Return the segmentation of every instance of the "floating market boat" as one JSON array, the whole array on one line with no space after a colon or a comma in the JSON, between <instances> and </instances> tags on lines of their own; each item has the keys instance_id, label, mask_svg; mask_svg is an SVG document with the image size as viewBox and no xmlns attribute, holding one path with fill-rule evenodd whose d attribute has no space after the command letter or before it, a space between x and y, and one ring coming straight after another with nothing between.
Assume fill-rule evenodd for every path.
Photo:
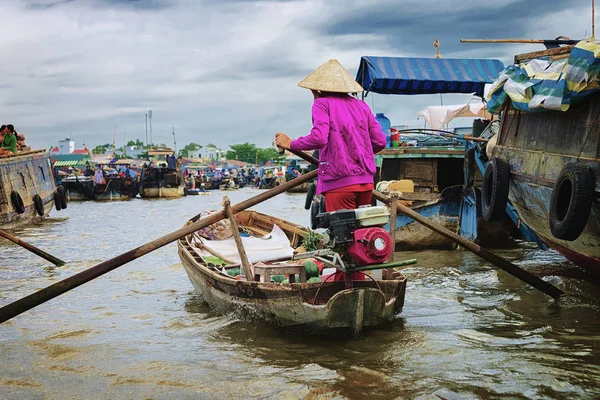
<instances>
[{"instance_id":1,"label":"floating market boat","mask_svg":"<svg viewBox=\"0 0 600 400\"><path fill-rule=\"evenodd\" d=\"M303 265L284 262L291 260L295 251L300 251L310 234L308 229L290 222L253 211L243 211L235 215L239 230L243 233L248 258L253 264L258 277L259 270L266 271L270 270L275 274L289 274L290 284L271 282L271 273L260 275L263 281L247 281L227 274L236 268L239 272L240 258L233 239L219 240L207 240L197 232L178 241L178 251L187 274L195 288L214 309L222 313L233 312L243 318L266 322L278 327L284 327L313 332L350 331L356 334L366 327L379 325L394 318L403 308L407 278L396 272L393 279L387 280L370 279L352 282L354 287L347 289L344 281L327 281L317 278L315 283L305 282L306 271ZM301 282L293 282L296 274Z\"/></svg>"},{"instance_id":2,"label":"floating market boat","mask_svg":"<svg viewBox=\"0 0 600 400\"><path fill-rule=\"evenodd\" d=\"M54 204L58 211L67 207L67 200L64 187L56 185L51 166L49 153L43 150L28 150L20 151L15 154L4 155L0 156L0 206L0 229L13 229L29 223L38 221L47 216Z\"/></svg>"},{"instance_id":3,"label":"floating market boat","mask_svg":"<svg viewBox=\"0 0 600 400\"><path fill-rule=\"evenodd\" d=\"M525 223L546 243L570 260L596 274L600 273L600 205L598 201L600 180L600 128L598 117L600 110L599 72L600 68L600 44L596 42L582 41L576 44L523 54L515 55L515 64L508 67L493 84L488 96L488 108L493 112L501 111L501 124L499 132L486 147L491 160L486 167L483 191L483 206L487 218L494 220L508 197Z\"/></svg>"},{"instance_id":4,"label":"floating market boat","mask_svg":"<svg viewBox=\"0 0 600 400\"><path fill-rule=\"evenodd\" d=\"M65 188L66 194L68 201L95 200L95 184L93 176L79 176L73 174L62 178L61 183Z\"/></svg>"},{"instance_id":5,"label":"floating market boat","mask_svg":"<svg viewBox=\"0 0 600 400\"><path fill-rule=\"evenodd\" d=\"M185 184L178 170L165 167L152 167L142 168L139 193L142 198L173 198L185 196Z\"/></svg>"},{"instance_id":6,"label":"floating market boat","mask_svg":"<svg viewBox=\"0 0 600 400\"><path fill-rule=\"evenodd\" d=\"M422 215L465 237L482 245L496 247L512 241L511 235L518 233L508 218L502 223L487 224L481 213L481 188L482 176L469 161L473 158L460 133L453 138L430 135L432 130L400 130L401 140L406 146L387 148L376 154L377 172L375 178L376 189L385 191L378 183L401 183L410 182L413 187L408 191L399 193L400 198ZM365 90L363 98L370 92L382 94L405 95L459 93L482 96L485 84L492 82L503 68L502 61L490 59L460 59L381 57L364 56L361 60L356 79ZM397 249L411 250L424 249L454 249L457 244L402 215L396 217L396 238ZM461 115L455 112L454 117Z\"/></svg>"}]
</instances>

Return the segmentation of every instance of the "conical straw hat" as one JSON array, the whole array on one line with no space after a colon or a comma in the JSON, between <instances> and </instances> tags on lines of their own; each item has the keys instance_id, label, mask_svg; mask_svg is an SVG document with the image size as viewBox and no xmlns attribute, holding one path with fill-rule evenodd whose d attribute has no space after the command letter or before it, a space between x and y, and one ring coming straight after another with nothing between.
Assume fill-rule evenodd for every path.
<instances>
[{"instance_id":1,"label":"conical straw hat","mask_svg":"<svg viewBox=\"0 0 600 400\"><path fill-rule=\"evenodd\" d=\"M350 93L363 92L363 88L337 60L332 59L319 67L305 78L297 84L298 86L309 89L327 92Z\"/></svg>"}]
</instances>

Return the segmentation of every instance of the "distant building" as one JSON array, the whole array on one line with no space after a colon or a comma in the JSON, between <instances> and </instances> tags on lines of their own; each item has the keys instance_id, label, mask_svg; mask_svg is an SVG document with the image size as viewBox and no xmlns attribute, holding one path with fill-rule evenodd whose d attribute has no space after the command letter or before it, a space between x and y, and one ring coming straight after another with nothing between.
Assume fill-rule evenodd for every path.
<instances>
[{"instance_id":1,"label":"distant building","mask_svg":"<svg viewBox=\"0 0 600 400\"><path fill-rule=\"evenodd\" d=\"M218 160L222 158L224 156L225 152L217 147L213 145L209 145L204 148L205 152L205 157L209 158L212 160Z\"/></svg>"},{"instance_id":2,"label":"distant building","mask_svg":"<svg viewBox=\"0 0 600 400\"><path fill-rule=\"evenodd\" d=\"M65 155L73 153L75 149L75 142L70 138L66 138L64 139L59 141L58 144L59 152L58 150L58 155Z\"/></svg>"},{"instance_id":3,"label":"distant building","mask_svg":"<svg viewBox=\"0 0 600 400\"><path fill-rule=\"evenodd\" d=\"M192 158L197 159L202 158L204 153L203 149L197 149L199 150L188 151L188 158Z\"/></svg>"}]
</instances>

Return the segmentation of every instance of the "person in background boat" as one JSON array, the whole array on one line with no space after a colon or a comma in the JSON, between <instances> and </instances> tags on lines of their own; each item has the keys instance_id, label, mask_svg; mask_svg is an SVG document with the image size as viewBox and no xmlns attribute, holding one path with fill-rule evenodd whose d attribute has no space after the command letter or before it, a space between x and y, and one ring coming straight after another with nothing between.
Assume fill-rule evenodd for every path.
<instances>
[{"instance_id":1,"label":"person in background boat","mask_svg":"<svg viewBox=\"0 0 600 400\"><path fill-rule=\"evenodd\" d=\"M86 167L84 171L84 176L89 177L93 175L93 172L89 163L90 162L86 162Z\"/></svg>"},{"instance_id":2,"label":"person in background boat","mask_svg":"<svg viewBox=\"0 0 600 400\"><path fill-rule=\"evenodd\" d=\"M101 164L100 166L99 164L95 172L95 177L94 179L96 184L103 184L104 182L104 175Z\"/></svg>"},{"instance_id":3,"label":"person in background boat","mask_svg":"<svg viewBox=\"0 0 600 400\"><path fill-rule=\"evenodd\" d=\"M177 164L177 160L175 154L174 154L170 156L167 156L167 165L169 169L176 169L178 168Z\"/></svg>"},{"instance_id":4,"label":"person in background boat","mask_svg":"<svg viewBox=\"0 0 600 400\"><path fill-rule=\"evenodd\" d=\"M127 167L124 165L120 165L118 168L118 173L119 177L124 178L126 177L126 171Z\"/></svg>"},{"instance_id":5,"label":"person in background boat","mask_svg":"<svg viewBox=\"0 0 600 400\"><path fill-rule=\"evenodd\" d=\"M17 143L16 134L14 131L14 125L3 125L3 130L1 131L4 136L1 145L2 148L12 151L15 155L18 152L16 147Z\"/></svg>"},{"instance_id":6,"label":"person in background boat","mask_svg":"<svg viewBox=\"0 0 600 400\"><path fill-rule=\"evenodd\" d=\"M312 109L313 127L309 135L293 140L283 133L276 133L275 142L277 146L286 150L302 151L320 149L316 195L323 193L327 212L343 209L352 209L371 204L373 185L376 168L374 155L385 148L386 137L367 104L348 94L359 92L364 90L337 60L330 60L318 68L297 85L311 90L314 98Z\"/></svg>"},{"instance_id":7,"label":"person in background boat","mask_svg":"<svg viewBox=\"0 0 600 400\"><path fill-rule=\"evenodd\" d=\"M126 178L130 178L133 180L135 180L137 176L137 173L133 170L131 169L129 164L127 164L126 167L125 172L125 176Z\"/></svg>"}]
</instances>

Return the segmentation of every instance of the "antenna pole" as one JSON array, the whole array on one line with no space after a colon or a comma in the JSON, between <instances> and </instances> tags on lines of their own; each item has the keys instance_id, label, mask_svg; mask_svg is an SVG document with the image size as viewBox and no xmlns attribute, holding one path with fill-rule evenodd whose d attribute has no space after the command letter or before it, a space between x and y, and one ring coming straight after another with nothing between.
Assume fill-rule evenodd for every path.
<instances>
[{"instance_id":1,"label":"antenna pole","mask_svg":"<svg viewBox=\"0 0 600 400\"><path fill-rule=\"evenodd\" d=\"M595 40L595 0L592 0L592 40Z\"/></svg>"},{"instance_id":2,"label":"antenna pole","mask_svg":"<svg viewBox=\"0 0 600 400\"><path fill-rule=\"evenodd\" d=\"M175 132L174 127L173 125L172 129L174 144L174 152L177 153L176 140Z\"/></svg>"}]
</instances>

